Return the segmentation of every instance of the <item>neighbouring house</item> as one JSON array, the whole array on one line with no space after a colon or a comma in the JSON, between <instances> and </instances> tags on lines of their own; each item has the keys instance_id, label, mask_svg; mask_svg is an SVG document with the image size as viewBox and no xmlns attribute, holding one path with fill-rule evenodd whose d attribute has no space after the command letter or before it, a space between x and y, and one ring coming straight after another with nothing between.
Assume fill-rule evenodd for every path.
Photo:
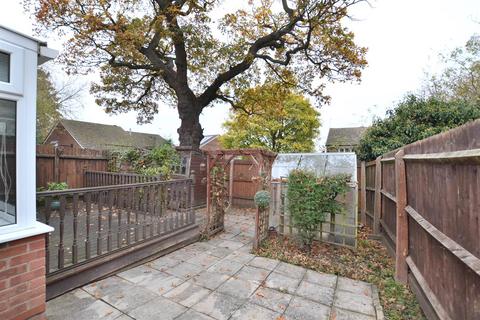
<instances>
[{"instance_id":1,"label":"neighbouring house","mask_svg":"<svg viewBox=\"0 0 480 320\"><path fill-rule=\"evenodd\" d=\"M200 150L205 151L212 151L222 149L219 139L220 135L216 134L217 135L206 135L201 141L200 146Z\"/></svg>"},{"instance_id":2,"label":"neighbouring house","mask_svg":"<svg viewBox=\"0 0 480 320\"><path fill-rule=\"evenodd\" d=\"M326 152L354 152L356 148L359 144L362 134L366 131L367 127L350 127L346 128L330 128L326 142Z\"/></svg>"},{"instance_id":3,"label":"neighbouring house","mask_svg":"<svg viewBox=\"0 0 480 320\"><path fill-rule=\"evenodd\" d=\"M0 180L0 319L44 319L46 294L45 235L55 229L37 221L36 215L35 165L36 147L36 98L37 66L55 57L58 52L47 47L46 43L4 27L0 25Z\"/></svg>"},{"instance_id":4,"label":"neighbouring house","mask_svg":"<svg viewBox=\"0 0 480 320\"><path fill-rule=\"evenodd\" d=\"M149 149L160 146L168 141L160 136L161 135L127 131L120 127L115 125L111 125L63 119L57 122L45 139L44 144L53 144L59 146L64 146L75 147L85 149L110 150L117 150L126 149L134 147L138 148Z\"/></svg>"}]
</instances>

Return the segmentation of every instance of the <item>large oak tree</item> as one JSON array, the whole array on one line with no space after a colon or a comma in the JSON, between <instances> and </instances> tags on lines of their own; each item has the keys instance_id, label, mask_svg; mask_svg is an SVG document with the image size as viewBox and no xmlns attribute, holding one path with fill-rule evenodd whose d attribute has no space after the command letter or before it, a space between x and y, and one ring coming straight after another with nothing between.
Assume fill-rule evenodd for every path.
<instances>
[{"instance_id":1,"label":"large oak tree","mask_svg":"<svg viewBox=\"0 0 480 320\"><path fill-rule=\"evenodd\" d=\"M341 24L348 18L348 8L364 0L245 0L244 9L233 11L227 9L230 1L212 0L25 0L35 12L40 27L49 31L55 30L70 36L62 55L69 71L84 72L100 67L101 82L92 85L92 91L106 111L114 113L135 110L141 123L151 121L161 102L176 105L182 125L178 130L180 145L198 147L203 136L199 118L203 109L219 101L230 101L235 88L246 87L261 80L263 72L273 72L280 80L285 71L294 75L302 90L324 101L322 90L327 81L337 80L342 81L359 79L364 66L366 49L355 45L353 33Z\"/></svg>"}]
</instances>

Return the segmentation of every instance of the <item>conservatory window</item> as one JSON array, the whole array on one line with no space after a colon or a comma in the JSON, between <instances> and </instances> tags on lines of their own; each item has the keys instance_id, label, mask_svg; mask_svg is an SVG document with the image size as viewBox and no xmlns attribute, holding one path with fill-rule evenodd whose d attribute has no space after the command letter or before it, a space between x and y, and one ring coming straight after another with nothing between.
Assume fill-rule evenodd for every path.
<instances>
[{"instance_id":1,"label":"conservatory window","mask_svg":"<svg viewBox=\"0 0 480 320\"><path fill-rule=\"evenodd\" d=\"M10 54L2 52L0 52L0 81L5 82L10 82Z\"/></svg>"},{"instance_id":2,"label":"conservatory window","mask_svg":"<svg viewBox=\"0 0 480 320\"><path fill-rule=\"evenodd\" d=\"M16 223L16 102L4 99L0 99L0 226L4 226Z\"/></svg>"}]
</instances>

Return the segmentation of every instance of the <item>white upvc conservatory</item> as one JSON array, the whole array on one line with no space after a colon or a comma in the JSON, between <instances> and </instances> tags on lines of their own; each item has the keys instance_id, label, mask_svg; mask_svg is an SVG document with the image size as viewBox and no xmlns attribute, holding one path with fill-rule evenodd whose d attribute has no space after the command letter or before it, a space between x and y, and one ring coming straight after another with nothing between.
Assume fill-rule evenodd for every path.
<instances>
[{"instance_id":1,"label":"white upvc conservatory","mask_svg":"<svg viewBox=\"0 0 480 320\"><path fill-rule=\"evenodd\" d=\"M45 43L2 26L0 26L0 244L45 233L52 231L52 228L36 221L36 183L35 179L36 143L36 100L37 66L57 56L57 51L47 48Z\"/></svg>"}]
</instances>

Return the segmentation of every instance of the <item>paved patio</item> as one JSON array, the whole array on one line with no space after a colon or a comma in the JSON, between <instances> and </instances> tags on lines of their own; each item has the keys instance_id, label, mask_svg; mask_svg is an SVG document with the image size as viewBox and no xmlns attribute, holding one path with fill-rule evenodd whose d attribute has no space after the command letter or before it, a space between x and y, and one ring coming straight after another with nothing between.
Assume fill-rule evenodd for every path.
<instances>
[{"instance_id":1,"label":"paved patio","mask_svg":"<svg viewBox=\"0 0 480 320\"><path fill-rule=\"evenodd\" d=\"M296 266L250 254L253 231L253 216L249 214L233 214L226 217L226 231L212 239L204 242L198 242L155 260L63 295L47 303L47 316L49 320L62 319L88 320L103 319L121 320L132 319L142 320L165 319L191 320L200 319L276 319L280 320L293 319L379 320L383 318L376 289L370 284L332 275L319 273Z\"/></svg>"}]
</instances>

